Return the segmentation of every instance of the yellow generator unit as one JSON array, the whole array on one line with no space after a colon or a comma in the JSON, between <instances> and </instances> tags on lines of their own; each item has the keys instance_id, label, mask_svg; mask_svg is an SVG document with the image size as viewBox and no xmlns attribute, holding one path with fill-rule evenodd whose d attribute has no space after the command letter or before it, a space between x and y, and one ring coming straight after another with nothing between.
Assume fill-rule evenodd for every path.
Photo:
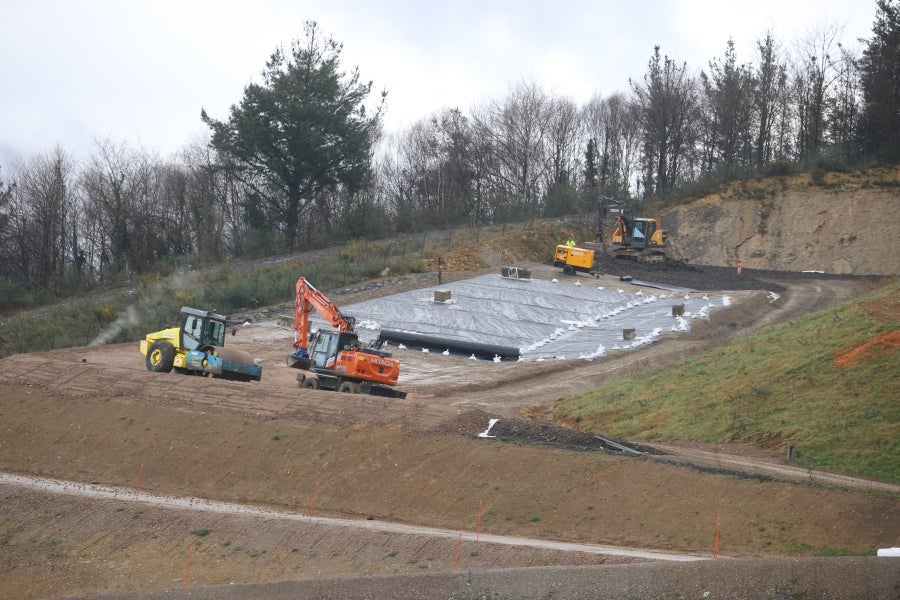
<instances>
[{"instance_id":1,"label":"yellow generator unit","mask_svg":"<svg viewBox=\"0 0 900 600\"><path fill-rule=\"evenodd\" d=\"M586 272L595 275L599 274L595 270L595 254L593 250L585 249L567 245L557 245L555 255L554 266L563 268L563 274L573 275L579 272Z\"/></svg>"}]
</instances>

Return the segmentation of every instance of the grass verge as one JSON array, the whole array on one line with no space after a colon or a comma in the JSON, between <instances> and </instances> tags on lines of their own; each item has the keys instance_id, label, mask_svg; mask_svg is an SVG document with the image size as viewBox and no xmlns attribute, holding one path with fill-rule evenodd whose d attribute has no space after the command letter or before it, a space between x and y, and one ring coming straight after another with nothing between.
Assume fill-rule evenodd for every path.
<instances>
[{"instance_id":1,"label":"grass verge","mask_svg":"<svg viewBox=\"0 0 900 600\"><path fill-rule=\"evenodd\" d=\"M583 429L635 440L693 440L707 442L747 444L784 452L793 445L795 459L805 466L876 478L884 482L900 483L900 355L895 347L874 344L844 367L837 360L881 335L899 330L900 282L896 282L841 306L756 332L728 345L700 354L677 365L616 380L558 405L555 418Z\"/></svg>"}]
</instances>

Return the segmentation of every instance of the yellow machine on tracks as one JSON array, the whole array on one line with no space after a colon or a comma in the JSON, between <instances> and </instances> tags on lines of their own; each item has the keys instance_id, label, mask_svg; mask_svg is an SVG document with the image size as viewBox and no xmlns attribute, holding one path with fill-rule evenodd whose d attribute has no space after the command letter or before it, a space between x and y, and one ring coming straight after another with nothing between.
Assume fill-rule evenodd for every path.
<instances>
[{"instance_id":1,"label":"yellow machine on tracks","mask_svg":"<svg viewBox=\"0 0 900 600\"><path fill-rule=\"evenodd\" d=\"M150 333L140 341L140 351L145 357L147 370L168 373L174 369L180 373L202 375L242 381L259 381L261 377L261 368L247 352L224 347L226 331L229 327L227 317L211 311L205 311L189 307L182 307L180 326Z\"/></svg>"},{"instance_id":2,"label":"yellow machine on tracks","mask_svg":"<svg viewBox=\"0 0 900 600\"><path fill-rule=\"evenodd\" d=\"M614 205L607 208L609 214L616 215L611 238L613 253L616 257L634 260L641 262L666 262L666 249L668 234L662 227L660 220L655 218L632 217L630 211L622 205Z\"/></svg>"}]
</instances>

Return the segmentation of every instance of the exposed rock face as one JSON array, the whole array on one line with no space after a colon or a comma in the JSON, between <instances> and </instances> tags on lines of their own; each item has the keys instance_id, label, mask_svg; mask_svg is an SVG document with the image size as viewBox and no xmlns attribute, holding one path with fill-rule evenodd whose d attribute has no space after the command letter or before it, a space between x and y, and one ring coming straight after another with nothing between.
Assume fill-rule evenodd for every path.
<instances>
[{"instance_id":1,"label":"exposed rock face","mask_svg":"<svg viewBox=\"0 0 900 600\"><path fill-rule=\"evenodd\" d=\"M898 212L900 208L900 167L849 173L830 173L814 182L809 174L734 183L722 192L670 210L662 215L663 224L669 233L670 256L692 263L736 267L739 259L744 268L798 271L811 270L842 274L869 275L894 275L900 273L900 240L898 236Z\"/></svg>"}]
</instances>

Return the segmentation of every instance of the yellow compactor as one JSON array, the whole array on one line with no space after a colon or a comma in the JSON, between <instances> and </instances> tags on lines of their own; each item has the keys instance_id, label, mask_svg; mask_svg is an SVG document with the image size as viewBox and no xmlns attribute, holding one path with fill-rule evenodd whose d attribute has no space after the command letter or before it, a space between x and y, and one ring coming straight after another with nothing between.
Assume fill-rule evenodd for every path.
<instances>
[{"instance_id":1,"label":"yellow compactor","mask_svg":"<svg viewBox=\"0 0 900 600\"><path fill-rule=\"evenodd\" d=\"M247 352L224 347L228 322L226 316L189 307L182 307L180 326L147 334L140 342L140 352L144 355L147 369L156 372L169 372L174 370L179 373L200 375L245 381L259 381L261 377L261 368Z\"/></svg>"}]
</instances>

